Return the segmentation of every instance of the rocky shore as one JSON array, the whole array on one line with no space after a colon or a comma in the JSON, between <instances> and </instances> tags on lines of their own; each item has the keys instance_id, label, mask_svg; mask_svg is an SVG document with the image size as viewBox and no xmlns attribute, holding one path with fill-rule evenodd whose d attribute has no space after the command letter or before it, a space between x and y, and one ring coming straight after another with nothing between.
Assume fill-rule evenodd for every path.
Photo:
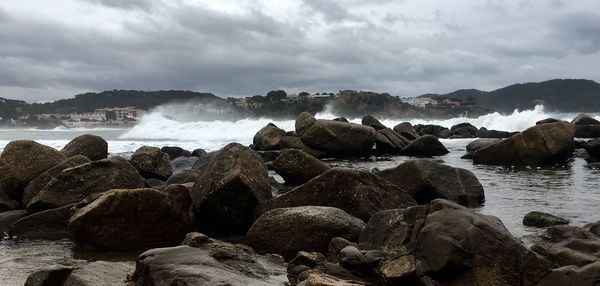
<instances>
[{"instance_id":1,"label":"rocky shore","mask_svg":"<svg viewBox=\"0 0 600 286\"><path fill-rule=\"evenodd\" d=\"M574 152L583 153L592 167L600 157L600 139L580 141L574 138L600 138L600 123L584 113L570 122L547 119L522 132L516 133L478 128L466 123L448 127L402 123L389 128L371 116L364 117L361 124L350 123L347 119L323 120L303 112L295 121L295 130L283 130L271 123L257 132L250 147L232 143L215 152L190 151L175 147L141 147L129 158L108 155L108 142L98 136L82 135L59 150L28 140L10 141L0 156L0 230L6 234L5 239L70 239L80 248L108 251L134 250L143 251L132 266L97 261L79 265L60 265L32 273L24 285L304 285L596 285L600 279L600 222L581 227L569 225L569 221L546 213L532 212L523 218L524 224L542 228L539 235L531 236L532 245L527 245L512 235L498 218L477 213L472 208L485 204L485 191L478 179L471 171L447 165L433 158L450 152L438 138L477 138L469 144L465 158L471 158L474 164L509 166L542 166L562 163L570 159ZM332 167L323 158L363 158L371 156L409 156L413 158L391 169L373 170ZM283 178L283 184L268 175L274 172Z\"/></svg>"}]
</instances>

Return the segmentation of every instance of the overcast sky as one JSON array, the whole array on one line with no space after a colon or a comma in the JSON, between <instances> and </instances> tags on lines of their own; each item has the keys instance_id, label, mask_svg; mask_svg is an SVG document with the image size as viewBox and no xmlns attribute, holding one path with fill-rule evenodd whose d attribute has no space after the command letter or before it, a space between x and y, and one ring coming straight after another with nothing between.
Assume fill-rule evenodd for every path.
<instances>
[{"instance_id":1,"label":"overcast sky","mask_svg":"<svg viewBox=\"0 0 600 286\"><path fill-rule=\"evenodd\" d=\"M261 95L272 89L285 89L289 92L308 91L314 92L347 89L373 90L403 96L412 96L430 92L447 92L462 88L494 89L517 82L539 81L556 78L584 78L600 81L600 4L597 0L534 1L482 1L388 0L370 1L348 0L231 1L61 0L1 0L0 5L0 96L31 101L45 101L69 97L81 92L117 89L184 89L212 92L221 96Z\"/></svg>"}]
</instances>

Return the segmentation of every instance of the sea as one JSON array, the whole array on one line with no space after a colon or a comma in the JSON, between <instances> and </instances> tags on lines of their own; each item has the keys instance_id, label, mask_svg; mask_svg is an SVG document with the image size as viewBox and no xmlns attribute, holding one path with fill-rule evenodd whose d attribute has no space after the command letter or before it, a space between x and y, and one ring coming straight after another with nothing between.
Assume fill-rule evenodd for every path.
<instances>
[{"instance_id":1,"label":"sea","mask_svg":"<svg viewBox=\"0 0 600 286\"><path fill-rule=\"evenodd\" d=\"M470 170L477 176L484 188L486 199L484 205L475 209L479 213L499 217L512 234L527 244L528 236L536 234L541 230L521 225L523 216L530 211L543 211L569 219L574 226L600 221L600 170L591 168L582 156L578 155L561 166L512 168L493 166L473 165L471 160L460 158L464 155L466 145L474 139L441 139L442 143L450 150L449 154L435 158L453 166ZM137 125L129 129L69 129L59 128L51 130L18 130L12 129L0 130L0 152L11 140L28 139L60 149L72 139L83 134L99 135L108 141L110 154L128 157L140 146L177 146L190 150L201 148L211 152L233 142L249 145L256 132L267 124L272 123L286 130L294 130L294 120L274 120L269 118L233 120L204 120L188 116L182 119L164 109L158 109L143 117ZM58 264L68 265L96 260L121 261L134 261L138 253L94 252L80 250L69 241L39 241L0 239L0 285L23 285L28 275L36 270ZM416 124L436 124L450 128L457 123L467 122L477 127L507 131L521 131L548 117L570 121L578 114L553 112L540 105L531 110L515 111L508 114L492 113L475 118L460 117L444 119L380 118L383 124L390 127L406 121ZM411 158L403 156L380 158L370 158L362 160L338 160L326 161L331 165L351 168L378 169L392 168ZM331 119L337 116L328 111L317 114L316 118ZM600 113L590 113L594 117L600 120ZM349 120L360 124L360 117Z\"/></svg>"}]
</instances>

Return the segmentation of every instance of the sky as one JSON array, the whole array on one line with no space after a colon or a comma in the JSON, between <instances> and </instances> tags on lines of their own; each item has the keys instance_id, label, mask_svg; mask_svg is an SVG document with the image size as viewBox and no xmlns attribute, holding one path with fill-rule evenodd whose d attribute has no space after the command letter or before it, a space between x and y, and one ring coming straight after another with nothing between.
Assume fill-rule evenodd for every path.
<instances>
[{"instance_id":1,"label":"sky","mask_svg":"<svg viewBox=\"0 0 600 286\"><path fill-rule=\"evenodd\" d=\"M154 90L190 90L213 93L222 97L264 94L270 90L283 89L291 93L303 91L316 92L334 92L340 89L368 90L406 97L429 93L444 93L463 88L491 90L515 83L549 80L556 78L582 78L600 81L600 3L595 0L498 0L441 1L431 0L251 0L247 1L137 0L2 0L0 4L0 97L37 102L68 98L82 92L118 89Z\"/></svg>"}]
</instances>

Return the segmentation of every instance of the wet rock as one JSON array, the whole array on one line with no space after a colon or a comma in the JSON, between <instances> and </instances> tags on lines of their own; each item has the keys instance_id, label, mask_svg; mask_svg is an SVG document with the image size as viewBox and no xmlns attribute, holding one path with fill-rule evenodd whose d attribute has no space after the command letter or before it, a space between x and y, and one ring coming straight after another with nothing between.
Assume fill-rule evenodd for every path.
<instances>
[{"instance_id":1,"label":"wet rock","mask_svg":"<svg viewBox=\"0 0 600 286\"><path fill-rule=\"evenodd\" d=\"M253 139L253 149L258 151L277 150L282 149L284 146L282 140L286 135L286 131L277 127L277 126L270 122L269 124L256 133Z\"/></svg>"},{"instance_id":2,"label":"wet rock","mask_svg":"<svg viewBox=\"0 0 600 286\"><path fill-rule=\"evenodd\" d=\"M600 125L577 125L576 128L575 137L578 138L596 138L600 137Z\"/></svg>"},{"instance_id":3,"label":"wet rock","mask_svg":"<svg viewBox=\"0 0 600 286\"><path fill-rule=\"evenodd\" d=\"M568 158L573 149L573 141L575 133L575 128L572 124L557 122L537 125L511 137L489 146L478 150L473 153L473 160L475 164L500 165L541 165L562 162Z\"/></svg>"},{"instance_id":4,"label":"wet rock","mask_svg":"<svg viewBox=\"0 0 600 286\"><path fill-rule=\"evenodd\" d=\"M10 236L15 236L21 239L35 239L56 240L69 238L70 236L68 221L72 214L74 204L70 204L62 207L51 209L28 215L14 222L9 229Z\"/></svg>"},{"instance_id":5,"label":"wet rock","mask_svg":"<svg viewBox=\"0 0 600 286\"><path fill-rule=\"evenodd\" d=\"M563 122L565 121L553 118L548 118L546 119L540 120L536 122L536 125L544 124L548 123Z\"/></svg>"},{"instance_id":6,"label":"wet rock","mask_svg":"<svg viewBox=\"0 0 600 286\"><path fill-rule=\"evenodd\" d=\"M254 151L237 143L231 143L211 156L196 183L192 192L193 210L196 226L203 231L211 235L236 234L243 234L248 230L254 221L255 208L267 202L272 196L267 170L264 162Z\"/></svg>"},{"instance_id":7,"label":"wet rock","mask_svg":"<svg viewBox=\"0 0 600 286\"><path fill-rule=\"evenodd\" d=\"M110 158L88 163L64 170L57 176L42 188L42 190L35 196L31 200L27 207L31 211L39 211L63 206L77 202L92 194L102 193L112 189L127 188L140 188L144 187L144 181L135 168L126 160L120 157L110 157Z\"/></svg>"},{"instance_id":8,"label":"wet rock","mask_svg":"<svg viewBox=\"0 0 600 286\"><path fill-rule=\"evenodd\" d=\"M160 151L169 155L170 160L173 160L180 157L191 157L192 153L191 152L180 147L174 146L165 146L160 149Z\"/></svg>"},{"instance_id":9,"label":"wet rock","mask_svg":"<svg viewBox=\"0 0 600 286\"><path fill-rule=\"evenodd\" d=\"M27 214L26 210L11 210L13 211L8 211L0 213L0 235L1 237L3 233L8 233L11 225L18 220L22 218Z\"/></svg>"},{"instance_id":10,"label":"wet rock","mask_svg":"<svg viewBox=\"0 0 600 286\"><path fill-rule=\"evenodd\" d=\"M332 120L337 121L349 123L349 120L347 118L343 117L337 117L339 118L335 118Z\"/></svg>"},{"instance_id":11,"label":"wet rock","mask_svg":"<svg viewBox=\"0 0 600 286\"><path fill-rule=\"evenodd\" d=\"M171 161L172 169L174 174L178 173L183 171L192 169L195 163L200 159L196 157L178 157Z\"/></svg>"},{"instance_id":12,"label":"wet rock","mask_svg":"<svg viewBox=\"0 0 600 286\"><path fill-rule=\"evenodd\" d=\"M194 157L201 157L199 158L206 156L208 153L203 149L196 149L194 150L193 150L191 155Z\"/></svg>"},{"instance_id":13,"label":"wet rock","mask_svg":"<svg viewBox=\"0 0 600 286\"><path fill-rule=\"evenodd\" d=\"M432 135L439 138L448 138L450 137L452 132L447 128L442 126L436 125L423 125L419 124L414 126L414 128L420 136L421 135Z\"/></svg>"},{"instance_id":14,"label":"wet rock","mask_svg":"<svg viewBox=\"0 0 600 286\"><path fill-rule=\"evenodd\" d=\"M467 153L472 153L478 150L494 144L502 140L498 138L480 138L482 139L477 139L467 144L466 149Z\"/></svg>"},{"instance_id":15,"label":"wet rock","mask_svg":"<svg viewBox=\"0 0 600 286\"><path fill-rule=\"evenodd\" d=\"M375 174L401 188L413 197L418 204L427 204L436 199L441 198L453 201L466 206L475 206L480 205L485 201L484 191L482 186L476 177L471 171L460 168L456 168L428 159L419 159L415 160L409 160L401 164L396 168L384 170Z\"/></svg>"},{"instance_id":16,"label":"wet rock","mask_svg":"<svg viewBox=\"0 0 600 286\"><path fill-rule=\"evenodd\" d=\"M185 241L188 245L166 248L152 249L143 253L138 257L135 270L129 286L189 285L230 285L234 286L253 285L284 285L286 280L284 264L279 257L258 255L248 246L236 244L231 244L212 239L200 234L189 234Z\"/></svg>"},{"instance_id":17,"label":"wet rock","mask_svg":"<svg viewBox=\"0 0 600 286\"><path fill-rule=\"evenodd\" d=\"M273 169L288 183L298 185L302 184L322 174L331 168L319 160L299 150L290 149L282 152L273 163Z\"/></svg>"},{"instance_id":18,"label":"wet rock","mask_svg":"<svg viewBox=\"0 0 600 286\"><path fill-rule=\"evenodd\" d=\"M479 130L476 127L469 123L460 123L451 127L452 134L451 138L474 138Z\"/></svg>"},{"instance_id":19,"label":"wet rock","mask_svg":"<svg viewBox=\"0 0 600 286\"><path fill-rule=\"evenodd\" d=\"M61 163L49 169L43 173L33 180L25 187L22 200L22 203L25 207L30 202L32 198L36 196L47 184L58 176L64 170L84 164L89 163L90 159L83 155L73 155Z\"/></svg>"},{"instance_id":20,"label":"wet rock","mask_svg":"<svg viewBox=\"0 0 600 286\"><path fill-rule=\"evenodd\" d=\"M108 155L108 143L102 138L98 136L89 134L85 134L75 138L65 145L61 151L67 158L72 157L78 155L82 155L88 158L93 161L104 159L106 159Z\"/></svg>"},{"instance_id":21,"label":"wet rock","mask_svg":"<svg viewBox=\"0 0 600 286\"><path fill-rule=\"evenodd\" d=\"M48 286L57 285L55 286L63 285L68 277L74 269L73 267L61 266L56 266L50 268L39 270L29 275L24 285L27 286Z\"/></svg>"},{"instance_id":22,"label":"wet rock","mask_svg":"<svg viewBox=\"0 0 600 286\"><path fill-rule=\"evenodd\" d=\"M366 115L368 116L363 117L361 121L361 124L367 126L369 126L375 129L376 130L380 130L388 128L384 125L376 118L371 115Z\"/></svg>"},{"instance_id":23,"label":"wet rock","mask_svg":"<svg viewBox=\"0 0 600 286\"><path fill-rule=\"evenodd\" d=\"M94 201L73 214L68 222L75 242L98 248L111 249L137 249L160 246L181 241L191 227L190 210L191 199L186 189L172 188L172 192L164 192L153 189L129 189L113 190L104 194Z\"/></svg>"},{"instance_id":24,"label":"wet rock","mask_svg":"<svg viewBox=\"0 0 600 286\"><path fill-rule=\"evenodd\" d=\"M309 147L323 151L329 155L341 157L350 156L361 156L371 154L376 138L376 131L372 127L351 123L329 120L317 120L309 114L301 113L296 121L296 131L301 137L302 142Z\"/></svg>"},{"instance_id":25,"label":"wet rock","mask_svg":"<svg viewBox=\"0 0 600 286\"><path fill-rule=\"evenodd\" d=\"M526 214L523 218L523 224L527 226L540 227L540 228L545 227L564 224L568 224L569 220L556 216L546 213L535 211L533 211Z\"/></svg>"},{"instance_id":26,"label":"wet rock","mask_svg":"<svg viewBox=\"0 0 600 286\"><path fill-rule=\"evenodd\" d=\"M12 199L20 201L22 197L25 186L31 181L50 168L64 161L66 157L56 149L46 146L30 140L16 140L8 143L4 149L0 156L0 189Z\"/></svg>"},{"instance_id":27,"label":"wet rock","mask_svg":"<svg viewBox=\"0 0 600 286\"><path fill-rule=\"evenodd\" d=\"M414 129L413 125L409 122L403 122L393 127L393 130L400 134L405 133L413 134L413 136L418 137L417 131ZM413 140L415 139L410 139Z\"/></svg>"},{"instance_id":28,"label":"wet rock","mask_svg":"<svg viewBox=\"0 0 600 286\"><path fill-rule=\"evenodd\" d=\"M578 125L600 125L600 121L599 121L595 119L589 115L585 113L580 113L579 115L574 118L571 122L571 124Z\"/></svg>"},{"instance_id":29,"label":"wet rock","mask_svg":"<svg viewBox=\"0 0 600 286\"><path fill-rule=\"evenodd\" d=\"M408 144L402 151L402 155L413 156L431 157L434 156L441 156L449 153L445 146L435 137L431 135L424 135L413 141Z\"/></svg>"},{"instance_id":30,"label":"wet rock","mask_svg":"<svg viewBox=\"0 0 600 286\"><path fill-rule=\"evenodd\" d=\"M540 281L536 286L596 286L600 280L600 261L597 261L582 267L572 266L574 265L560 267L552 270L550 274Z\"/></svg>"},{"instance_id":31,"label":"wet rock","mask_svg":"<svg viewBox=\"0 0 600 286\"><path fill-rule=\"evenodd\" d=\"M281 153L281 151L277 150L274 150L270 151L256 151L257 154L263 159L265 163L269 163L272 162L277 159L277 158Z\"/></svg>"},{"instance_id":32,"label":"wet rock","mask_svg":"<svg viewBox=\"0 0 600 286\"><path fill-rule=\"evenodd\" d=\"M151 188L163 186L167 183L166 182L162 180L154 178L149 178L151 179L144 179L145 187Z\"/></svg>"},{"instance_id":33,"label":"wet rock","mask_svg":"<svg viewBox=\"0 0 600 286\"><path fill-rule=\"evenodd\" d=\"M584 144L583 147L586 151L593 159L598 160L600 159L600 138L596 138L589 141Z\"/></svg>"},{"instance_id":34,"label":"wet rock","mask_svg":"<svg viewBox=\"0 0 600 286\"><path fill-rule=\"evenodd\" d=\"M131 158L131 165L135 167L144 178L155 178L165 180L169 178L173 173L169 155L163 152L158 147L153 147L143 146L135 151Z\"/></svg>"},{"instance_id":35,"label":"wet rock","mask_svg":"<svg viewBox=\"0 0 600 286\"><path fill-rule=\"evenodd\" d=\"M273 199L262 208L266 210L285 207L306 206L310 205L317 206L327 206L341 209L350 214L367 221L372 214L384 209L408 207L415 204L414 199L400 188L367 171L352 169L332 168L321 175L287 193Z\"/></svg>"},{"instance_id":36,"label":"wet rock","mask_svg":"<svg viewBox=\"0 0 600 286\"><path fill-rule=\"evenodd\" d=\"M82 265L78 268L73 270L66 280L63 286L102 286L121 285L125 285L127 275L133 270L134 266L132 262L118 262L94 261Z\"/></svg>"},{"instance_id":37,"label":"wet rock","mask_svg":"<svg viewBox=\"0 0 600 286\"><path fill-rule=\"evenodd\" d=\"M166 185L178 184L193 183L197 181L200 176L200 172L196 170L191 169L189 170L183 170L174 174L166 181Z\"/></svg>"},{"instance_id":38,"label":"wet rock","mask_svg":"<svg viewBox=\"0 0 600 286\"><path fill-rule=\"evenodd\" d=\"M0 213L3 212L8 211L15 210L19 208L21 204L19 202L8 197L8 195L0 191Z\"/></svg>"},{"instance_id":39,"label":"wet rock","mask_svg":"<svg viewBox=\"0 0 600 286\"><path fill-rule=\"evenodd\" d=\"M364 226L364 222L337 208L316 206L302 206L304 207L282 208L269 211L260 216L252 226L246 235L245 242L260 253L277 253L288 259L293 259L298 251L311 251L323 253L327 253L329 241L335 237L341 237L352 241L357 239Z\"/></svg>"},{"instance_id":40,"label":"wet rock","mask_svg":"<svg viewBox=\"0 0 600 286\"><path fill-rule=\"evenodd\" d=\"M327 257L327 261L335 263L339 263L339 259L338 256L341 250L348 246L352 246L357 247L359 246L357 244L340 237L334 237L330 242L328 248Z\"/></svg>"},{"instance_id":41,"label":"wet rock","mask_svg":"<svg viewBox=\"0 0 600 286\"><path fill-rule=\"evenodd\" d=\"M538 236L531 239L534 244L531 249L543 255L553 262L560 266L574 265L579 266L583 266L600 260L600 238L585 228L565 225L559 225L546 228L546 230Z\"/></svg>"},{"instance_id":42,"label":"wet rock","mask_svg":"<svg viewBox=\"0 0 600 286\"><path fill-rule=\"evenodd\" d=\"M376 150L381 154L397 154L401 152L411 141L411 140L392 130L393 129L385 128L377 131L375 146L376 144Z\"/></svg>"},{"instance_id":43,"label":"wet rock","mask_svg":"<svg viewBox=\"0 0 600 286\"><path fill-rule=\"evenodd\" d=\"M489 130L483 127L476 132L475 137L482 138L507 138L519 132L497 131L499 130Z\"/></svg>"}]
</instances>

